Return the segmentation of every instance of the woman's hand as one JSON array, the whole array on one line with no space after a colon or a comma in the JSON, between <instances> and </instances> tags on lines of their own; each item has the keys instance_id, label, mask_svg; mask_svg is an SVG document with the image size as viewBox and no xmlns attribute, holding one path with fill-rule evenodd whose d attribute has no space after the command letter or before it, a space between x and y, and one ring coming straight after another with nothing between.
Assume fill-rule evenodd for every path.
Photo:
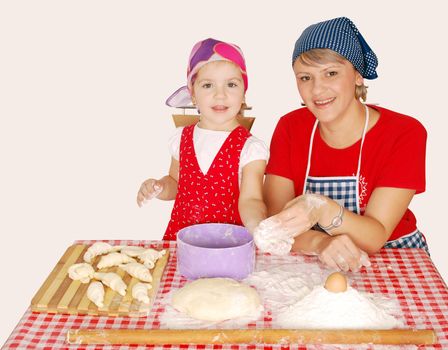
<instances>
[{"instance_id":1,"label":"woman's hand","mask_svg":"<svg viewBox=\"0 0 448 350\"><path fill-rule=\"evenodd\" d=\"M331 236L323 235L319 243L316 248L316 254L321 262L328 267L346 272L350 270L356 273L363 266L370 266L370 262L367 253L358 248L348 235L341 234L336 236Z\"/></svg>"},{"instance_id":2,"label":"woman's hand","mask_svg":"<svg viewBox=\"0 0 448 350\"><path fill-rule=\"evenodd\" d=\"M294 242L294 237L306 232L317 223L321 213L320 213L326 202L326 197L312 194L306 194L293 199L288 202L280 213L262 221L254 230L254 240L258 248L262 251L277 255L284 255L289 253Z\"/></svg>"},{"instance_id":3,"label":"woman's hand","mask_svg":"<svg viewBox=\"0 0 448 350\"><path fill-rule=\"evenodd\" d=\"M279 223L283 231L292 237L296 237L302 233L307 231L317 223L321 216L321 212L324 208L328 200L326 197L314 194L305 194L295 198L287 203L282 211L278 214L271 217L274 221Z\"/></svg>"},{"instance_id":4,"label":"woman's hand","mask_svg":"<svg viewBox=\"0 0 448 350\"><path fill-rule=\"evenodd\" d=\"M142 184L138 192L137 197L137 203L140 208L146 201L154 198L158 196L163 190L163 185L161 181L154 179L146 179Z\"/></svg>"}]
</instances>

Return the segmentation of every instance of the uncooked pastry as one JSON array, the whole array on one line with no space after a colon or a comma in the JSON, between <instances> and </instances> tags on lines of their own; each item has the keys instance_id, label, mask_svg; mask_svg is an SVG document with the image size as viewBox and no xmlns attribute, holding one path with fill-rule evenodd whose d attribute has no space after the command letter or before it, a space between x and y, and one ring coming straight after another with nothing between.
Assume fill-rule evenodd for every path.
<instances>
[{"instance_id":1,"label":"uncooked pastry","mask_svg":"<svg viewBox=\"0 0 448 350\"><path fill-rule=\"evenodd\" d=\"M96 242L90 246L86 252L83 257L85 262L90 263L92 263L92 261L96 256L120 250L122 246L113 246L108 243L104 242Z\"/></svg>"},{"instance_id":2,"label":"uncooked pastry","mask_svg":"<svg viewBox=\"0 0 448 350\"><path fill-rule=\"evenodd\" d=\"M113 252L101 257L101 258L97 266L98 269L100 269L119 265L128 263L135 262L135 259L132 258L125 254L116 252Z\"/></svg>"},{"instance_id":3,"label":"uncooked pastry","mask_svg":"<svg viewBox=\"0 0 448 350\"><path fill-rule=\"evenodd\" d=\"M150 272L149 269L142 264L135 262L131 262L133 263L119 265L119 267L125 271L133 277L138 279L144 282L152 282L152 277Z\"/></svg>"},{"instance_id":4,"label":"uncooked pastry","mask_svg":"<svg viewBox=\"0 0 448 350\"><path fill-rule=\"evenodd\" d=\"M81 283L88 283L93 277L95 271L91 265L87 263L77 263L79 264L74 264L69 267L68 270L68 274L71 279L76 280L80 280Z\"/></svg>"},{"instance_id":5,"label":"uncooked pastry","mask_svg":"<svg viewBox=\"0 0 448 350\"><path fill-rule=\"evenodd\" d=\"M229 278L203 278L187 284L173 294L172 300L172 304L175 309L199 320L212 321L220 321L247 316L257 318L263 308L257 291L252 287Z\"/></svg>"},{"instance_id":6,"label":"uncooked pastry","mask_svg":"<svg viewBox=\"0 0 448 350\"><path fill-rule=\"evenodd\" d=\"M120 251L125 254L131 257L135 257L144 252L147 248L139 246L123 246Z\"/></svg>"},{"instance_id":7,"label":"uncooked pastry","mask_svg":"<svg viewBox=\"0 0 448 350\"><path fill-rule=\"evenodd\" d=\"M87 290L87 298L93 302L97 307L101 308L105 305L103 303L104 301L104 297L105 293L104 288L102 283L97 281L92 281L94 282L91 282Z\"/></svg>"},{"instance_id":8,"label":"uncooked pastry","mask_svg":"<svg viewBox=\"0 0 448 350\"><path fill-rule=\"evenodd\" d=\"M152 285L148 283L143 283L139 282L134 285L132 289L132 297L143 303L148 304L149 304L150 300L148 294L148 290L152 289Z\"/></svg>"},{"instance_id":9,"label":"uncooked pastry","mask_svg":"<svg viewBox=\"0 0 448 350\"><path fill-rule=\"evenodd\" d=\"M138 255L138 259L148 268L151 269L155 266L155 262L160 258L166 253L166 250L157 251L157 250L150 248L149 248L145 250L145 251Z\"/></svg>"},{"instance_id":10,"label":"uncooked pastry","mask_svg":"<svg viewBox=\"0 0 448 350\"><path fill-rule=\"evenodd\" d=\"M107 273L103 273L97 272L94 274L94 278L101 280L105 285L110 287L113 290L119 293L120 295L125 296L127 287L123 280L122 279L118 274L111 272Z\"/></svg>"}]
</instances>

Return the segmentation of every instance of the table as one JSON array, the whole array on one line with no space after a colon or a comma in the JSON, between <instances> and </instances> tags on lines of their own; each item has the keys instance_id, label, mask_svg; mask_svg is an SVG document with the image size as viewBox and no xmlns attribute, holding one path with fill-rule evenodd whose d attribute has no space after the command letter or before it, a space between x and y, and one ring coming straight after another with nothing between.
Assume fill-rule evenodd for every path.
<instances>
[{"instance_id":1,"label":"table","mask_svg":"<svg viewBox=\"0 0 448 350\"><path fill-rule=\"evenodd\" d=\"M171 255L159 288L153 308L147 317L138 318L116 317L105 317L58 314L34 313L28 309L6 342L2 349L149 349L271 349L385 349L415 349L415 346L400 346L402 347L363 345L305 345L291 344L290 346L254 344L196 345L187 344L179 346L167 345L162 346L114 345L70 345L65 342L68 329L87 328L161 329L160 317L165 310L160 300L167 293L182 286L187 281L176 272L176 261L175 242L133 241L112 240L107 242L114 245L144 245L155 244L158 248L169 249ZM421 249L384 249L371 257L372 266L362 270L352 277L358 290L367 292L383 294L398 299L408 327L422 329L435 329L439 343L429 346L419 347L419 349L448 349L448 288L427 254ZM249 324L248 328L270 328L270 318L266 315L260 319ZM300 256L297 258L307 262L318 261L315 257ZM280 259L282 258L258 254L257 259ZM91 244L93 241L76 241L81 244Z\"/></svg>"}]
</instances>

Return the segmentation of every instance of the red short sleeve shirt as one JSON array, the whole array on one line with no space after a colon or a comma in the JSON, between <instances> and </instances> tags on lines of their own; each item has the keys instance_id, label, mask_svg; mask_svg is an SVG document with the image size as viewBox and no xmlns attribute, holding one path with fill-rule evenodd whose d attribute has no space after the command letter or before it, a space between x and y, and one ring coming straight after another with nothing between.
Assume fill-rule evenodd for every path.
<instances>
[{"instance_id":1,"label":"red short sleeve shirt","mask_svg":"<svg viewBox=\"0 0 448 350\"><path fill-rule=\"evenodd\" d=\"M363 213L373 190L378 187L389 187L413 189L418 193L425 191L425 158L427 133L422 124L414 118L394 112L378 106L369 106L381 113L378 122L366 133L362 154L359 188L361 213ZM272 137L270 149L270 159L265 173L289 178L293 181L296 195L302 194L311 134L315 118L307 108L303 108L291 112L280 119ZM360 141L344 149L335 149L327 145L317 129L314 140L310 170L309 176L356 176L360 146ZM412 212L408 209L390 238L392 240L416 230L416 219Z\"/></svg>"}]
</instances>

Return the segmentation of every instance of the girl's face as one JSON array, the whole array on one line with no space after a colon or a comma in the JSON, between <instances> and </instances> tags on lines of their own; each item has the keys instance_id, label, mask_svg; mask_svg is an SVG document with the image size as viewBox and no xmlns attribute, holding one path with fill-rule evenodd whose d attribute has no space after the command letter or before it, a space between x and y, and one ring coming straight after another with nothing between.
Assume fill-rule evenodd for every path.
<instances>
[{"instance_id":1,"label":"girl's face","mask_svg":"<svg viewBox=\"0 0 448 350\"><path fill-rule=\"evenodd\" d=\"M355 97L355 86L363 83L363 78L354 68L350 62L344 59L342 62L334 61L322 64L314 63L311 65L305 64L298 58L294 63L293 67L299 92L304 102L308 108L320 122L327 123L350 115L359 102Z\"/></svg>"},{"instance_id":2,"label":"girl's face","mask_svg":"<svg viewBox=\"0 0 448 350\"><path fill-rule=\"evenodd\" d=\"M238 125L236 118L244 101L244 85L240 69L235 64L225 61L218 61L208 63L199 70L193 85L193 89L192 96L201 115L199 127L215 130L231 130Z\"/></svg>"}]
</instances>

